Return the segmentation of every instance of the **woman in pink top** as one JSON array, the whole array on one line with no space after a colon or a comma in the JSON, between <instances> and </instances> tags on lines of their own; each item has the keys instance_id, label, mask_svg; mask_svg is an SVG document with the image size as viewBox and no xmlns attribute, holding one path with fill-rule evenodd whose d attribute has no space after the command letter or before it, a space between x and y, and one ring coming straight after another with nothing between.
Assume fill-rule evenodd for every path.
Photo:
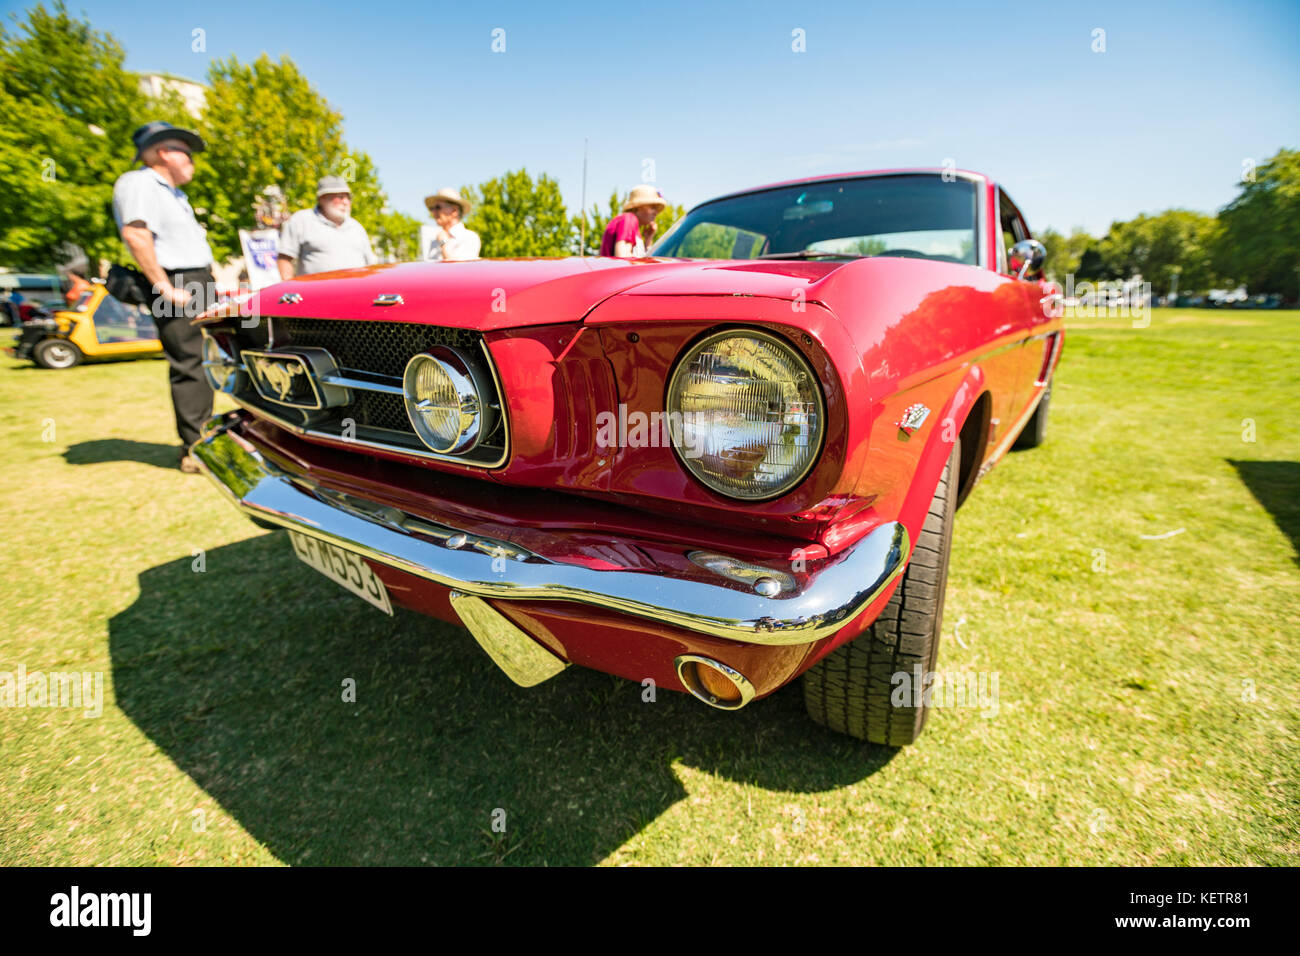
<instances>
[{"instance_id":1,"label":"woman in pink top","mask_svg":"<svg viewBox=\"0 0 1300 956\"><path fill-rule=\"evenodd\" d=\"M638 185L632 189L628 199L623 206L623 212L611 220L607 226L602 239L600 255L607 257L637 257L644 256L657 228L656 218L667 204L658 189L648 185Z\"/></svg>"}]
</instances>

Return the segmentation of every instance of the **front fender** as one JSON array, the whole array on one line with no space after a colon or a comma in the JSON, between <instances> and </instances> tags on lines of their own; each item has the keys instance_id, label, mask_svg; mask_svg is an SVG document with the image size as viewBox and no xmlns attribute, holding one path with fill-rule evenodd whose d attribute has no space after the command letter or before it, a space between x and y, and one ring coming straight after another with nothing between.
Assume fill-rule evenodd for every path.
<instances>
[{"instance_id":1,"label":"front fender","mask_svg":"<svg viewBox=\"0 0 1300 956\"><path fill-rule=\"evenodd\" d=\"M961 442L963 449L959 494L967 493L988 450L989 420L985 372L977 365L970 365L898 393L881 402L873 418L871 433L871 459L862 479L864 489L884 489L878 494L871 490L861 500L872 504L831 525L822 540L829 553L836 553L882 523L896 521L907 530L909 562L954 442ZM876 619L897 585L897 577L869 608L854 619L804 663L807 667L838 646L854 639ZM905 409L917 403L933 409L923 426L907 437L897 425Z\"/></svg>"},{"instance_id":2,"label":"front fender","mask_svg":"<svg viewBox=\"0 0 1300 956\"><path fill-rule=\"evenodd\" d=\"M966 368L937 416L936 427L928 431L925 444L917 459L914 474L899 511L899 519L909 531L911 541L916 542L954 442L962 442L962 460L958 480L959 501L969 492L987 449L989 424L986 403L980 403L981 396L986 394L984 373L977 364ZM914 441L920 435L913 435L908 441Z\"/></svg>"}]
</instances>

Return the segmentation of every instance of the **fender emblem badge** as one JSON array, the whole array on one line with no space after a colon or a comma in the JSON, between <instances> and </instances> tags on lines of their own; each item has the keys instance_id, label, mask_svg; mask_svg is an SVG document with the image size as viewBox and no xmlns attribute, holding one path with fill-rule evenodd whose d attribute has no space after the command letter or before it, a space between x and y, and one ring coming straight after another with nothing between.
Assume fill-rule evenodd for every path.
<instances>
[{"instance_id":1,"label":"fender emblem badge","mask_svg":"<svg viewBox=\"0 0 1300 956\"><path fill-rule=\"evenodd\" d=\"M280 304L296 304L302 301L303 296L298 293L285 293L278 300Z\"/></svg>"},{"instance_id":2,"label":"fender emblem badge","mask_svg":"<svg viewBox=\"0 0 1300 956\"><path fill-rule=\"evenodd\" d=\"M930 414L930 408L920 403L909 406L905 411L896 426L900 429L900 438L906 439L922 426Z\"/></svg>"}]
</instances>

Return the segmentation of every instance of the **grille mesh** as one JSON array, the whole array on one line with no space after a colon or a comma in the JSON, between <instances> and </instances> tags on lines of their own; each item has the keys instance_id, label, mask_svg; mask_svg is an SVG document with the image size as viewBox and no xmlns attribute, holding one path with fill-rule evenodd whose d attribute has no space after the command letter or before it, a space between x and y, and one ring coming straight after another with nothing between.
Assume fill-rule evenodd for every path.
<instances>
[{"instance_id":1,"label":"grille mesh","mask_svg":"<svg viewBox=\"0 0 1300 956\"><path fill-rule=\"evenodd\" d=\"M411 427L403 399L391 394L354 390L353 394L356 400L350 408L354 411L357 424L401 431L410 431Z\"/></svg>"},{"instance_id":2,"label":"grille mesh","mask_svg":"<svg viewBox=\"0 0 1300 956\"><path fill-rule=\"evenodd\" d=\"M339 366L401 377L411 356L436 345L457 346L471 350L472 355L478 354L479 334L469 330L405 323L294 318L275 318L276 344L280 346L320 347L328 349ZM283 332L289 341L280 341Z\"/></svg>"}]
</instances>

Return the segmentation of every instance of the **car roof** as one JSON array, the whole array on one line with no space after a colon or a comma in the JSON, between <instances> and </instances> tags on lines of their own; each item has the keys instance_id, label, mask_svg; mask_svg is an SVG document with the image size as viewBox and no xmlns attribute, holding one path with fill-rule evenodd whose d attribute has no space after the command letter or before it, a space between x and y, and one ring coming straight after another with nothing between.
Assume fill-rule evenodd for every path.
<instances>
[{"instance_id":1,"label":"car roof","mask_svg":"<svg viewBox=\"0 0 1300 956\"><path fill-rule=\"evenodd\" d=\"M974 171L944 167L916 167L912 168L896 168L827 174L779 182L738 190L709 199L697 204L697 207L725 199L780 188L798 185L853 179L876 177L919 174L926 175L941 175L946 172L956 174L962 178L983 183L989 181L985 175Z\"/></svg>"},{"instance_id":2,"label":"car roof","mask_svg":"<svg viewBox=\"0 0 1300 956\"><path fill-rule=\"evenodd\" d=\"M49 288L56 289L60 288L60 277L56 274L10 273L0 273L0 288L9 289Z\"/></svg>"}]
</instances>

